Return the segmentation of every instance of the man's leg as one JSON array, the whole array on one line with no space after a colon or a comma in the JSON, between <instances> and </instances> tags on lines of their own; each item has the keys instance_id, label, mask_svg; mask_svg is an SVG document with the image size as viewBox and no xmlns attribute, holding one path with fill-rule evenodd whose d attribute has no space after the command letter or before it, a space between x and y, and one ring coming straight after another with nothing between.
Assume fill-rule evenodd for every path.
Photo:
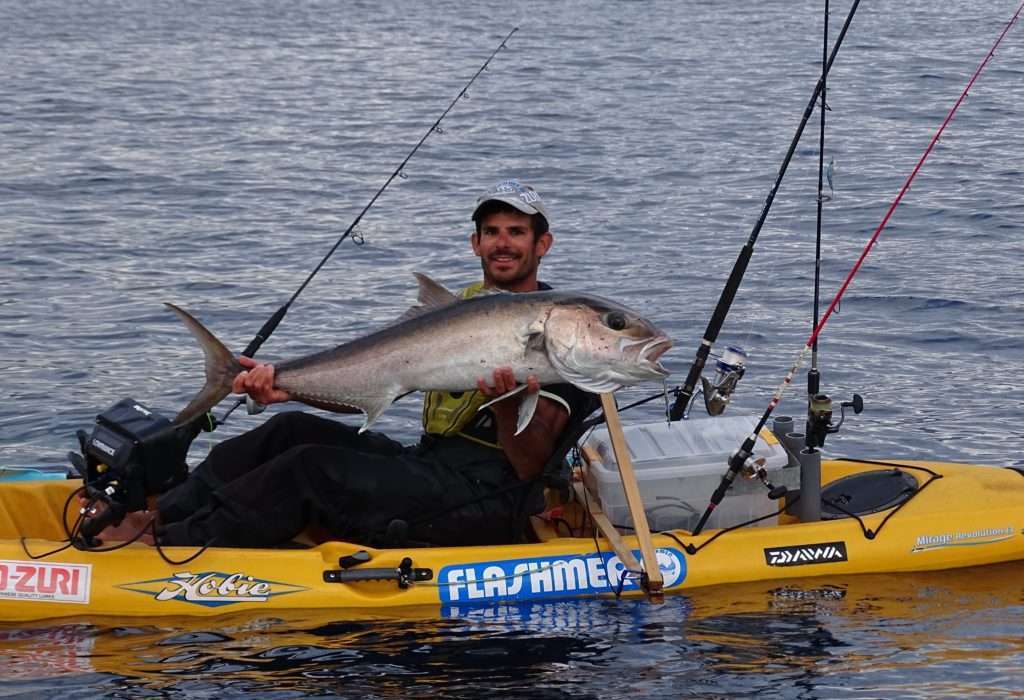
<instances>
[{"instance_id":1,"label":"man's leg","mask_svg":"<svg viewBox=\"0 0 1024 700\"><path fill-rule=\"evenodd\" d=\"M158 498L157 509L161 514L161 521L166 523L179 521L209 504L211 493L299 445L321 445L373 451L382 454L401 454L404 450L402 445L379 433L369 432L359 434L357 429L342 423L303 412L286 412L274 416L255 429L221 442L212 449L206 459L189 475L188 479Z\"/></svg>"},{"instance_id":2,"label":"man's leg","mask_svg":"<svg viewBox=\"0 0 1024 700\"><path fill-rule=\"evenodd\" d=\"M414 533L439 536L435 544L465 544L502 541L508 533L509 494L490 499L493 489L451 467L408 451L402 454L379 454L351 449L308 444L293 448L217 490L202 509L179 522L163 523L158 531L160 544L268 547L284 544L304 531L307 526L316 525L338 539L361 542L383 533L391 521L398 519L412 523L438 513L433 525L416 525Z\"/></svg>"}]
</instances>

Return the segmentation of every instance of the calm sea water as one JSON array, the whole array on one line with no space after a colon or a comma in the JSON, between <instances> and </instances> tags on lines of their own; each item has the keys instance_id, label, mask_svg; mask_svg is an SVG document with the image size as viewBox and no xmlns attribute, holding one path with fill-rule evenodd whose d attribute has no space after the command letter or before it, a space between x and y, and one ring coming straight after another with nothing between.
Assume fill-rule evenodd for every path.
<instances>
[{"instance_id":1,"label":"calm sea water","mask_svg":"<svg viewBox=\"0 0 1024 700\"><path fill-rule=\"evenodd\" d=\"M401 313L415 296L411 271L424 271L453 287L476 279L468 217L478 190L509 175L533 182L548 200L556 242L543 276L559 285L609 296L644 310L677 339L668 361L680 382L732 263L753 225L820 71L822 10L819 2L702 3L200 2L0 2L0 369L0 458L3 466L60 468L77 429L124 395L173 414L200 385L201 356L163 300L189 309L238 349L290 295L508 31L521 29L360 224L361 246L346 242L301 297L260 356L280 359L349 339ZM470 696L496 690L510 696L998 697L1024 693L1024 568L1018 565L968 572L732 588L673 597L664 606L608 601L474 611L461 619L441 619L429 611L406 620L244 619L72 623L1 629L2 695L229 695ZM1024 27L1012 31L931 157L820 340L824 387L838 399L861 393L868 407L827 445L834 455L943 459L1008 466L1024 464L1021 391L1024 368L1024 135ZM829 299L1015 6L1013 2L864 2L829 79L827 158L835 161L834 195L825 207L823 294ZM816 118L790 168L720 341L745 346L752 359L732 412L761 411L810 331L817 168ZM380 427L410 441L417 434L419 403L408 399L385 415ZM216 439L250 428L263 418L239 417L192 449L197 461ZM656 402L625 416L632 421L658 418ZM831 19L833 39L849 6L838 4ZM780 411L802 413L798 395ZM628 391L625 402L657 389Z\"/></svg>"}]
</instances>

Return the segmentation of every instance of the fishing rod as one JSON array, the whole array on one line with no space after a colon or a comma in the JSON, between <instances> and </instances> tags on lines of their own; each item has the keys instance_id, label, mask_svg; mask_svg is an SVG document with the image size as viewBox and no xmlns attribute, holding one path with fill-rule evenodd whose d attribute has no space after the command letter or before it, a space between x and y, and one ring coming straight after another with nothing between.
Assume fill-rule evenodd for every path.
<instances>
[{"instance_id":1,"label":"fishing rod","mask_svg":"<svg viewBox=\"0 0 1024 700\"><path fill-rule=\"evenodd\" d=\"M268 319L243 351L244 356L253 357L265 340L269 338L286 314L293 303L346 238L352 233L364 216L394 179L401 174L404 168L430 135L435 132L441 133L440 123L453 108L460 98L466 97L468 90L477 78L488 66L497 53L506 47L506 43L519 28L515 26L506 36L460 91L440 116L420 139L405 158L390 175L331 248L287 302L283 305Z\"/></svg>"},{"instance_id":2,"label":"fishing rod","mask_svg":"<svg viewBox=\"0 0 1024 700\"><path fill-rule=\"evenodd\" d=\"M669 420L676 421L682 419L693 397L697 383L701 376L709 354L720 332L753 253L753 249L787 169L824 86L824 80L831 68L861 0L854 0L822 74L819 78L773 184L764 203L762 210L747 241L740 252L715 308L682 388L678 392L669 412ZM733 370L731 384L719 388L720 401L727 402L738 378L736 371L742 372L743 355L733 358L739 370ZM727 383L728 375L720 384Z\"/></svg>"},{"instance_id":3,"label":"fishing rod","mask_svg":"<svg viewBox=\"0 0 1024 700\"><path fill-rule=\"evenodd\" d=\"M315 267L286 303L281 306L263 325L246 347L242 355L251 358L276 329L287 313L293 303L332 256L344 240L351 235L367 212L396 177L404 176L403 169L432 133L443 133L440 124L460 99L468 97L468 90L497 54L506 47L506 43L519 28L515 26L505 37L463 87L447 107L380 187L326 254ZM216 425L225 421L229 415L243 403L246 399L239 399L225 413L221 419L217 421L204 415L197 418L194 423L196 435L199 429L212 430ZM258 411L254 404L250 411Z\"/></svg>"},{"instance_id":4,"label":"fishing rod","mask_svg":"<svg viewBox=\"0 0 1024 700\"><path fill-rule=\"evenodd\" d=\"M819 318L822 228L824 198L823 187L826 122L826 113L829 109L827 102L827 79L826 68L829 20L829 0L825 0L823 29L821 93L817 198L812 323L812 329L817 325ZM823 410L821 402L815 400L820 391L820 374L818 364L818 342L815 338L811 352L811 363L807 376L807 387L808 407L805 431L805 440L807 448L811 450L823 445L825 437L823 430L827 430L827 416L831 411L830 402L828 414Z\"/></svg>"},{"instance_id":5,"label":"fishing rod","mask_svg":"<svg viewBox=\"0 0 1024 700\"><path fill-rule=\"evenodd\" d=\"M84 477L90 498L107 504L103 512L83 512L84 519L78 532L87 547L94 547L94 537L109 525L119 523L126 513L143 509L148 496L183 480L187 474L185 456L192 442L201 431L211 431L223 422L245 399L240 399L217 421L209 411L186 424L176 425L132 399L124 399L98 416L91 436L83 430L76 431L82 454L71 452L68 456L74 468ZM277 328L294 302L340 246L353 232L364 216L395 178L402 174L404 168L432 133L441 131L440 124L461 98L468 97L468 90L517 30L514 26L381 186L289 299L263 325L243 352L243 356L252 357Z\"/></svg>"},{"instance_id":6,"label":"fishing rod","mask_svg":"<svg viewBox=\"0 0 1024 700\"><path fill-rule=\"evenodd\" d=\"M711 498L709 504L692 534L697 535L701 532L711 513L721 502L736 476L746 469L757 470L758 466L753 457L753 451L757 436L780 401L785 390L790 384L808 352L814 344L854 278L899 204L944 131L967 96L971 88L992 57L1006 35L1024 10L1023 2L1002 31L971 78L933 137L891 204L823 315L814 328L783 380L777 388L757 424L741 445L729 459L728 468Z\"/></svg>"}]
</instances>

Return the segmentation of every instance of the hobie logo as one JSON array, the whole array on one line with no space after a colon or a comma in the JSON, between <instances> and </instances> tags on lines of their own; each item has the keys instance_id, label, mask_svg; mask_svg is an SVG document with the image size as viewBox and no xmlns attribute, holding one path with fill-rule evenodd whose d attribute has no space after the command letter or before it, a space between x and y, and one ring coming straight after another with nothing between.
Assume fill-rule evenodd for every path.
<instances>
[{"instance_id":1,"label":"hobie logo","mask_svg":"<svg viewBox=\"0 0 1024 700\"><path fill-rule=\"evenodd\" d=\"M172 577L131 583L118 586L123 589L151 595L158 601L179 600L208 607L216 607L240 603L264 603L271 597L303 591L307 588L279 582L257 579L243 573L204 572L196 574L189 572L177 572Z\"/></svg>"},{"instance_id":2,"label":"hobie logo","mask_svg":"<svg viewBox=\"0 0 1024 700\"><path fill-rule=\"evenodd\" d=\"M775 548L766 548L764 552L767 565L772 566L794 566L841 561L847 561L847 554L845 542L835 542L821 543Z\"/></svg>"}]
</instances>

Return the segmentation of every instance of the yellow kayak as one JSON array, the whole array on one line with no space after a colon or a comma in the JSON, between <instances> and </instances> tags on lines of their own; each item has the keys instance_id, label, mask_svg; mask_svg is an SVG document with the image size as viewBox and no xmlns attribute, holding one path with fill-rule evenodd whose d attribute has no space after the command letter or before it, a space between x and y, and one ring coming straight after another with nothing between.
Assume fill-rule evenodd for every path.
<instances>
[{"instance_id":1,"label":"yellow kayak","mask_svg":"<svg viewBox=\"0 0 1024 700\"><path fill-rule=\"evenodd\" d=\"M533 542L485 547L372 549L344 542L329 542L314 547L269 550L210 548L198 554L196 548L155 548L137 542L111 551L84 551L68 545L63 513L67 505L69 524L78 514L70 500L80 481L23 481L0 485L0 619L21 621L74 616L203 616L252 611L322 609L338 616L364 616L368 611L398 615L405 606L432 609L441 614L456 614L465 607L504 601L518 602L615 595L644 595L639 582L613 553L611 543L585 526L578 503L564 505L557 518L535 520ZM1024 559L1024 472L1008 468L933 462L882 463L836 460L822 462L823 489L853 475L883 473L917 485L911 497L873 514L802 523L787 514L775 515L755 527L703 531L698 537L681 528L653 535L665 592L736 583L818 576L924 571L984 565ZM624 542L639 557L635 537L625 535Z\"/></svg>"}]
</instances>

